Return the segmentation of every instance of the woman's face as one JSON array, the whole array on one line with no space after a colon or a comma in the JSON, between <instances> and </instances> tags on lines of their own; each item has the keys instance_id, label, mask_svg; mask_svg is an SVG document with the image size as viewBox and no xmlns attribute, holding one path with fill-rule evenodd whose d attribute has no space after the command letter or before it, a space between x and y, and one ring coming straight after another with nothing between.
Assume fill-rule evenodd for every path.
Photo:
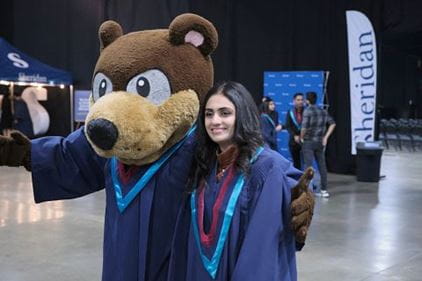
<instances>
[{"instance_id":1,"label":"woman's face","mask_svg":"<svg viewBox=\"0 0 422 281\"><path fill-rule=\"evenodd\" d=\"M205 108L205 126L207 133L212 140L220 146L221 152L225 150L233 143L232 139L234 134L236 117L236 110L234 104L227 98L221 94L216 94L211 96L207 102Z\"/></svg>"},{"instance_id":2,"label":"woman's face","mask_svg":"<svg viewBox=\"0 0 422 281\"><path fill-rule=\"evenodd\" d=\"M268 105L268 107L270 111L274 111L275 109L275 103L272 101L270 101Z\"/></svg>"}]
</instances>

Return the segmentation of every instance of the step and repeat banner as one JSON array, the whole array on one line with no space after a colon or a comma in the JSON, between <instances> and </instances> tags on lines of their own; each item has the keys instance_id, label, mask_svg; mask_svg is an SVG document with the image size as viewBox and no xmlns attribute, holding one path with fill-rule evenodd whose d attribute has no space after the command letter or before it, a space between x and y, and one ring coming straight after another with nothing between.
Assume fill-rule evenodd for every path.
<instances>
[{"instance_id":1,"label":"step and repeat banner","mask_svg":"<svg viewBox=\"0 0 422 281\"><path fill-rule=\"evenodd\" d=\"M73 122L85 122L86 117L88 113L90 104L89 102L89 98L91 94L91 90L75 90L74 93L74 118Z\"/></svg>"},{"instance_id":2,"label":"step and repeat banner","mask_svg":"<svg viewBox=\"0 0 422 281\"><path fill-rule=\"evenodd\" d=\"M284 124L288 109L292 108L293 96L298 92L303 93L305 98L307 92L316 92L318 97L317 103L322 107L324 90L325 72L323 71L301 71L279 72L268 72L264 72L264 95L272 98L276 105L276 109L279 114L280 124ZM292 160L288 146L288 142L289 136L287 130L284 129L278 133L278 148L280 153L287 159Z\"/></svg>"}]
</instances>

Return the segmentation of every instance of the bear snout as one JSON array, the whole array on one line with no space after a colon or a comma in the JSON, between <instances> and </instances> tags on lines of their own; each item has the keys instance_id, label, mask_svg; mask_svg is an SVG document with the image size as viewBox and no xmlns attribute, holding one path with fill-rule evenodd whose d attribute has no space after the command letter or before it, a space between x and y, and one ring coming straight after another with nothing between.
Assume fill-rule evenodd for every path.
<instances>
[{"instance_id":1,"label":"bear snout","mask_svg":"<svg viewBox=\"0 0 422 281\"><path fill-rule=\"evenodd\" d=\"M90 121L87 125L87 132L88 136L93 143L99 148L103 150L108 150L112 149L116 142L117 142L119 133L117 127L111 122L102 118L98 118L100 119L95 119Z\"/></svg>"}]
</instances>

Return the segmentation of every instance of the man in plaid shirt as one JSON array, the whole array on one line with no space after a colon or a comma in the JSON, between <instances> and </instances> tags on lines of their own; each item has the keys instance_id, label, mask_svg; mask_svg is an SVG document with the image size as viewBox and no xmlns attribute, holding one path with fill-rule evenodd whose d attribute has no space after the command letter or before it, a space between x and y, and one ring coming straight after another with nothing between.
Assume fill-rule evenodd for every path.
<instances>
[{"instance_id":1,"label":"man in plaid shirt","mask_svg":"<svg viewBox=\"0 0 422 281\"><path fill-rule=\"evenodd\" d=\"M306 99L309 105L304 111L301 131L302 151L305 167L305 169L312 166L314 158L316 159L321 178L321 192L316 194L326 198L330 196L327 190L327 172L325 158L325 148L329 137L332 133L336 125L332 117L328 113L328 112L320 108L316 105L317 95L315 92L307 92Z\"/></svg>"}]
</instances>

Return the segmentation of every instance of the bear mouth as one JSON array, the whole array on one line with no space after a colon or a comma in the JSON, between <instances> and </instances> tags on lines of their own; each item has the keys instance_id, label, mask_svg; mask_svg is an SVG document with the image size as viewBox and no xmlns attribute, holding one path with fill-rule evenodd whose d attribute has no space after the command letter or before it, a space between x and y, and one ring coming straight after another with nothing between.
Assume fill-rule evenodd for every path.
<instances>
[{"instance_id":1,"label":"bear mouth","mask_svg":"<svg viewBox=\"0 0 422 281\"><path fill-rule=\"evenodd\" d=\"M124 157L119 157L118 153L114 152L115 155L118 160L129 168L132 167L138 167L144 165L150 161L149 159L156 159L152 161L158 160L158 159L168 150L173 146L177 144L178 143L174 141L177 136L176 132L173 132L169 138L167 140L162 146L161 148L155 151L150 153L144 157L140 158L135 154L134 153L132 158ZM129 151L137 150L136 151L140 152L143 150L139 148L135 149L132 149L128 147L124 147L123 150L126 154ZM122 149L117 148L118 151L122 151Z\"/></svg>"},{"instance_id":2,"label":"bear mouth","mask_svg":"<svg viewBox=\"0 0 422 281\"><path fill-rule=\"evenodd\" d=\"M153 131L149 131L150 133L139 141L132 142L128 142L129 136L124 136L121 131L118 134L120 139L125 139L127 142L118 142L110 149L103 149L95 144L88 136L88 139L91 143L95 151L101 156L107 158L115 157L120 162L128 166L140 166L149 164L159 159L170 149L179 142L183 140L194 122L191 121L179 127L174 131L168 131L168 139L166 136L154 134ZM157 132L161 130L156 127Z\"/></svg>"}]
</instances>

